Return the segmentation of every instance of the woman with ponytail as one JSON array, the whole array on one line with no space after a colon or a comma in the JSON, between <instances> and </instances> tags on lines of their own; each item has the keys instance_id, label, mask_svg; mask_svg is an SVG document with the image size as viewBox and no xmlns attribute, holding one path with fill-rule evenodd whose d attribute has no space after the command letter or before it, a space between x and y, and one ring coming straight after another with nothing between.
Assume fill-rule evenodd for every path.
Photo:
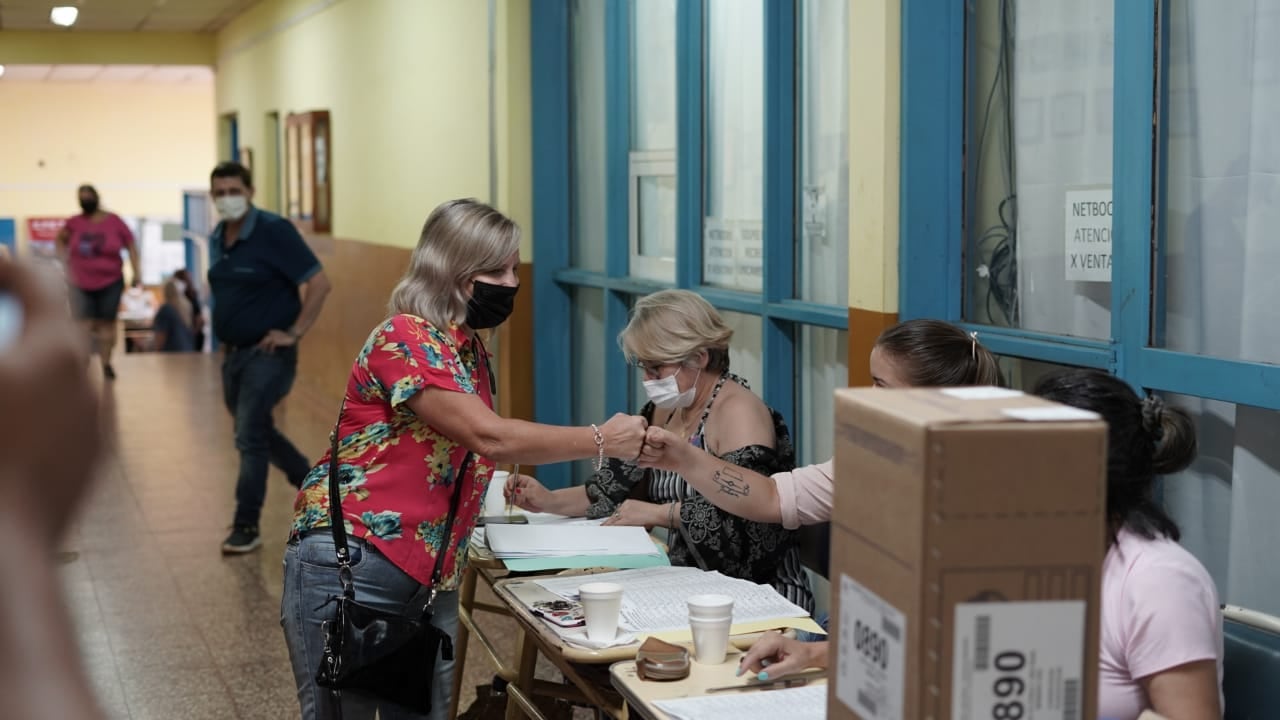
<instances>
[{"instance_id":1,"label":"woman with ponytail","mask_svg":"<svg viewBox=\"0 0 1280 720\"><path fill-rule=\"evenodd\" d=\"M1197 445L1193 422L1183 410L1167 406L1154 394L1141 399L1124 381L1097 370L1069 370L1041 379L1034 393L1053 401L1096 412L1108 422L1107 524L1108 542L1102 577L1099 718L1132 719L1148 708L1171 720L1216 720L1222 717L1221 688L1223 645L1220 606L1213 580L1199 561L1177 543L1180 529L1154 497L1155 477L1185 470L1196 457Z\"/></svg>"}]
</instances>

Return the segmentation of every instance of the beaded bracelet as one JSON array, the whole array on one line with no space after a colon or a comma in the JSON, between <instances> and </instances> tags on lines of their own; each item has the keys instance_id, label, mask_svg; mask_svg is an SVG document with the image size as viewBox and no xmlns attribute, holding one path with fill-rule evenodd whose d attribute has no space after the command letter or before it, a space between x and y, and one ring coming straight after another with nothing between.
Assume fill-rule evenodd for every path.
<instances>
[{"instance_id":1,"label":"beaded bracelet","mask_svg":"<svg viewBox=\"0 0 1280 720\"><path fill-rule=\"evenodd\" d=\"M594 441L597 447L598 455L595 467L596 472L602 470L604 463L604 436L597 425L591 424L591 428L594 434Z\"/></svg>"}]
</instances>

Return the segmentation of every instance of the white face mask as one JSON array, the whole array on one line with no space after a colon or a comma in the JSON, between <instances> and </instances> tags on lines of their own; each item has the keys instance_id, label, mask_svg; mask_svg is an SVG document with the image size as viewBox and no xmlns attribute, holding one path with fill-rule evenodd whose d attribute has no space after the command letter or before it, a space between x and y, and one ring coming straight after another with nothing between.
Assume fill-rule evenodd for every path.
<instances>
[{"instance_id":1,"label":"white face mask","mask_svg":"<svg viewBox=\"0 0 1280 720\"><path fill-rule=\"evenodd\" d=\"M248 198L242 195L228 195L219 197L214 200L215 209L222 220L230 222L236 221L243 217L247 212L249 205Z\"/></svg>"},{"instance_id":2,"label":"white face mask","mask_svg":"<svg viewBox=\"0 0 1280 720\"><path fill-rule=\"evenodd\" d=\"M666 409L686 408L693 404L696 392L696 383L700 375L701 369L689 389L680 393L676 378L683 366L670 376L654 380L644 380L643 385L647 395L657 408Z\"/></svg>"}]
</instances>

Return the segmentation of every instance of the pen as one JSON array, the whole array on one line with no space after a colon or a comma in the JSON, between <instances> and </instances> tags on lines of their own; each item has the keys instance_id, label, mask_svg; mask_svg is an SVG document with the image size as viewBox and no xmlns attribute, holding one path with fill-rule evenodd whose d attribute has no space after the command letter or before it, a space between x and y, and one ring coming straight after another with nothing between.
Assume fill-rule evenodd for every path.
<instances>
[{"instance_id":1,"label":"pen","mask_svg":"<svg viewBox=\"0 0 1280 720\"><path fill-rule=\"evenodd\" d=\"M513 513L513 504L515 492L518 492L519 484L519 464L517 463L514 467L514 471L512 476L515 482L512 491L508 497L506 511L507 516L511 516Z\"/></svg>"},{"instance_id":2,"label":"pen","mask_svg":"<svg viewBox=\"0 0 1280 720\"><path fill-rule=\"evenodd\" d=\"M765 689L788 688L804 686L812 680L826 678L826 670L815 670L766 681L753 681L739 685L724 686L706 689L707 693L726 691L734 691L754 689Z\"/></svg>"}]
</instances>

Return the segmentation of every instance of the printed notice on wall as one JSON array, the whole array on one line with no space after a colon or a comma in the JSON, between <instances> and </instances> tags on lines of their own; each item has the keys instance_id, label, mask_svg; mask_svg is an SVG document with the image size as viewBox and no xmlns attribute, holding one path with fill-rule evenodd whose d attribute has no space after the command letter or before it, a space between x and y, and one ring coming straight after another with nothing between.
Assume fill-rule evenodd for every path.
<instances>
[{"instance_id":1,"label":"printed notice on wall","mask_svg":"<svg viewBox=\"0 0 1280 720\"><path fill-rule=\"evenodd\" d=\"M707 217L704 222L703 261L703 282L709 285L733 287L735 275L734 228L732 223L716 218Z\"/></svg>"},{"instance_id":2,"label":"printed notice on wall","mask_svg":"<svg viewBox=\"0 0 1280 720\"><path fill-rule=\"evenodd\" d=\"M1112 190L1110 186L1093 186L1089 187L1069 188L1065 194L1065 254L1066 280L1084 282L1109 282L1111 278L1112 254Z\"/></svg>"},{"instance_id":3,"label":"printed notice on wall","mask_svg":"<svg viewBox=\"0 0 1280 720\"><path fill-rule=\"evenodd\" d=\"M987 720L991 718L1019 718L1023 720L1081 720L1083 696L1082 679L1085 644L1085 603L1081 601L1031 601L1027 602L959 603L955 611L952 718L956 720Z\"/></svg>"},{"instance_id":4,"label":"printed notice on wall","mask_svg":"<svg viewBox=\"0 0 1280 720\"><path fill-rule=\"evenodd\" d=\"M906 618L901 612L847 575L842 574L839 595L839 631L836 673L836 696L864 720L900 720L904 719Z\"/></svg>"}]
</instances>

